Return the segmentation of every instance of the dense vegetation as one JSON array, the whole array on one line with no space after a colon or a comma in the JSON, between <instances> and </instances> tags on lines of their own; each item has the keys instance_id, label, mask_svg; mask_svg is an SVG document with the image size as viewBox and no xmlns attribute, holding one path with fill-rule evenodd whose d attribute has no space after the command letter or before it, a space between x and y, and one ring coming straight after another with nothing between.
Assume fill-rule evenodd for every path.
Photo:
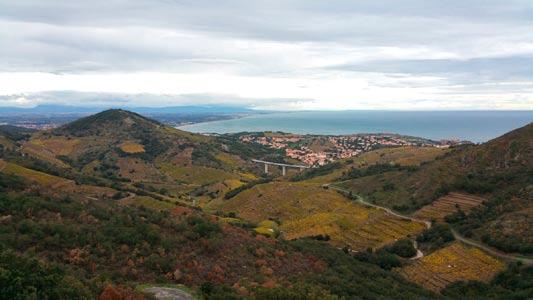
<instances>
[{"instance_id":1,"label":"dense vegetation","mask_svg":"<svg viewBox=\"0 0 533 300\"><path fill-rule=\"evenodd\" d=\"M62 267L55 265L51 266L40 261L35 257L30 254L23 255L19 255L9 250L3 250L0 247L0 299L88 299L92 297L90 291L86 286L73 276L66 275L65 271Z\"/></svg>"},{"instance_id":2,"label":"dense vegetation","mask_svg":"<svg viewBox=\"0 0 533 300\"><path fill-rule=\"evenodd\" d=\"M189 285L198 286L208 297L215 299L225 293L237 297L236 291L228 286L243 277L255 278L260 281L265 276L255 270L256 259L262 259L266 262L265 274L279 274L280 285L272 290L257 288L257 297L266 299L275 294L299 298L305 294L371 297L386 295L403 294L407 297L430 297L430 294L376 267L355 261L351 256L324 243L306 240L289 243L265 243L251 237L242 229L222 227L197 213L172 217L168 213L98 202L84 204L67 198L53 199L34 196L10 196L0 193L0 216L5 216L0 232L0 249L16 249L23 254L2 251L0 262L2 283L0 287L2 295L35 295L39 298L70 298L75 293L82 298L88 295L97 295L107 283L124 284L131 282L173 282L171 275L178 267L181 281ZM202 271L214 266L229 272L216 273ZM282 278L290 278L299 284L290 287L284 284ZM237 271L233 265L248 265L249 271ZM233 239L227 234L238 234ZM10 282L17 282L16 287ZM194 260L195 265L188 264Z\"/></svg>"},{"instance_id":3,"label":"dense vegetation","mask_svg":"<svg viewBox=\"0 0 533 300\"><path fill-rule=\"evenodd\" d=\"M3 135L9 139L14 141L18 141L26 139L30 137L32 133L36 132L34 131L36 130L32 129L20 127L8 125L0 125L0 135Z\"/></svg>"},{"instance_id":4,"label":"dense vegetation","mask_svg":"<svg viewBox=\"0 0 533 300\"><path fill-rule=\"evenodd\" d=\"M143 120L143 123L150 124L158 126L162 124L154 120L146 118L138 114L131 112L118 109L110 109L97 114L92 115L69 123L66 125L54 130L54 134L59 135L64 134L76 136L99 135L104 134L105 125L110 127L107 129L112 129L118 125L122 125L124 118L129 118L133 117L139 120Z\"/></svg>"},{"instance_id":5,"label":"dense vegetation","mask_svg":"<svg viewBox=\"0 0 533 300\"><path fill-rule=\"evenodd\" d=\"M360 261L368 263L374 264L385 270L390 270L393 268L401 267L402 264L399 258L394 254L384 249L381 249L377 251L373 251L372 249L368 249L367 251L363 251L355 254L355 258Z\"/></svg>"},{"instance_id":6,"label":"dense vegetation","mask_svg":"<svg viewBox=\"0 0 533 300\"><path fill-rule=\"evenodd\" d=\"M277 149L273 149L257 143L242 143L238 138L246 133L242 133L240 134L230 134L224 135L217 137L217 143L221 144L230 153L241 157L248 160L251 159L262 159L279 162L284 162L284 151Z\"/></svg>"},{"instance_id":7,"label":"dense vegetation","mask_svg":"<svg viewBox=\"0 0 533 300\"><path fill-rule=\"evenodd\" d=\"M247 190L259 184L262 184L270 182L273 179L269 178L263 178L258 180L257 180L247 183L229 191L224 195L224 199L228 200L234 197L243 191Z\"/></svg>"},{"instance_id":8,"label":"dense vegetation","mask_svg":"<svg viewBox=\"0 0 533 300\"><path fill-rule=\"evenodd\" d=\"M509 266L507 270L497 275L490 283L472 282L459 282L451 285L442 291L442 295L455 299L527 299L531 299L533 292L533 266L526 267L514 264Z\"/></svg>"},{"instance_id":9,"label":"dense vegetation","mask_svg":"<svg viewBox=\"0 0 533 300\"><path fill-rule=\"evenodd\" d=\"M520 196L515 198L508 193L499 193L495 196L490 198L484 205L474 209L468 215L460 210L450 216L446 217L446 221L452 224L460 232L467 237L479 237L484 243L507 252L517 252L527 254L533 254L533 245L531 242L531 236L528 219L531 217L526 212L522 213L516 212L516 207L524 207L528 204L526 199L531 199L531 191L523 190L514 195ZM511 213L506 217L505 213ZM482 224L489 224L490 226L484 225Z\"/></svg>"},{"instance_id":10,"label":"dense vegetation","mask_svg":"<svg viewBox=\"0 0 533 300\"><path fill-rule=\"evenodd\" d=\"M449 225L445 224L434 224L431 228L427 229L419 235L416 239L420 247L424 249L427 253L441 248L448 243L453 241L454 237L450 229Z\"/></svg>"},{"instance_id":11,"label":"dense vegetation","mask_svg":"<svg viewBox=\"0 0 533 300\"><path fill-rule=\"evenodd\" d=\"M406 238L390 239L383 248L363 250L354 255L347 246L344 251L331 246L338 236L325 234L289 241L257 235L248 223L238 219L234 209L219 217L203 213L200 209L174 205L171 200L180 199L183 191L200 201L220 200L224 204L232 203L259 188L253 186L270 182L271 178L257 179L250 171L258 168L246 162L250 157L283 162L283 151L240 142L237 135L210 137L194 135L170 128L136 114L120 110L111 110L72 123L50 132L35 133L28 139L28 132L13 130L7 147L1 149L0 156L12 170L14 164L29 168L57 176L45 187L28 179L0 172L0 299L34 298L42 299L96 298L108 284L118 285L132 291L139 284L184 284L208 299L365 299L505 298L527 299L532 293L532 269L514 265L487 285L475 282L456 283L437 295L405 280L398 271L414 264L408 259L417 253L411 240ZM361 193L378 202L387 200L389 205L410 211L448 192L457 190L483 195L489 201L467 214L460 210L445 219L458 231L505 251L531 253L529 215L532 178L528 136L531 126L526 129L526 139L514 133L503 142L493 141L486 146L457 149L433 162L411 167L382 163L351 169L344 173L342 180L355 181L366 190ZM299 207L302 220L319 204L327 208L312 221L320 225L340 225L344 231L352 226L354 235L366 230L374 240L390 228L410 227L385 215L372 219L380 226L373 229L369 222L353 223L346 221L365 217L367 211L337 194L310 183L288 182L281 180L262 186L252 205L245 205L252 213L263 214L277 202L287 206L277 207L281 216L290 208ZM454 238L448 225L435 224L416 238L425 254L449 245ZM299 181L329 174L341 167L341 162L299 173L291 179ZM214 182L198 184L198 178L215 171ZM280 226L287 234L289 221L297 228L300 224L280 218ZM140 151L136 152L123 148L124 142L137 145ZM338 219L336 207L346 215ZM301 229L309 230L309 223L301 223ZM89 197L86 190L97 191ZM95 185L81 187L83 182ZM143 203L152 203L149 209Z\"/></svg>"},{"instance_id":12,"label":"dense vegetation","mask_svg":"<svg viewBox=\"0 0 533 300\"><path fill-rule=\"evenodd\" d=\"M317 168L312 168L305 171L297 174L290 179L293 181L300 181L307 180L312 178L321 176L329 174L338 169L342 166L342 163L338 162L333 162L335 163L330 163L323 166L321 166Z\"/></svg>"},{"instance_id":13,"label":"dense vegetation","mask_svg":"<svg viewBox=\"0 0 533 300\"><path fill-rule=\"evenodd\" d=\"M365 168L358 168L352 167L349 171L345 172L339 180L344 181L342 180L347 180L354 179L362 177L370 176L392 171L403 171L412 172L418 169L416 166L405 166L394 164L375 164L369 166Z\"/></svg>"},{"instance_id":14,"label":"dense vegetation","mask_svg":"<svg viewBox=\"0 0 533 300\"><path fill-rule=\"evenodd\" d=\"M424 291L413 285L405 283L403 279L396 275L355 258L341 250L333 249L329 247L324 247L324 242L315 241L310 239L297 240L292 243L297 249L301 251L323 259L329 267L322 273L313 274L307 281L319 284L325 288L329 289L332 294L349 299L373 299L380 298L384 299L388 298L403 299L421 299L428 298L435 299L436 295ZM397 263L383 259L383 265L385 269L393 266L397 266Z\"/></svg>"},{"instance_id":15,"label":"dense vegetation","mask_svg":"<svg viewBox=\"0 0 533 300\"><path fill-rule=\"evenodd\" d=\"M405 258L410 258L416 255L417 252L413 245L413 243L410 239L404 238L406 239L401 239L397 241L393 244L387 247L386 246L386 250L399 256Z\"/></svg>"},{"instance_id":16,"label":"dense vegetation","mask_svg":"<svg viewBox=\"0 0 533 300\"><path fill-rule=\"evenodd\" d=\"M533 135L533 124L527 125L481 145L458 147L433 161L412 170L398 170L392 166L380 165L366 169L355 170L344 175L344 179L351 179L342 186L347 188L377 204L387 206L406 213L411 213L445 195L450 192L459 192L480 196L486 199L487 204L474 209L470 213L459 211L445 219L466 236L474 238L507 252L532 253L531 241L533 237L533 231L526 220L531 218L531 187L533 183L533 145L530 140Z\"/></svg>"}]
</instances>

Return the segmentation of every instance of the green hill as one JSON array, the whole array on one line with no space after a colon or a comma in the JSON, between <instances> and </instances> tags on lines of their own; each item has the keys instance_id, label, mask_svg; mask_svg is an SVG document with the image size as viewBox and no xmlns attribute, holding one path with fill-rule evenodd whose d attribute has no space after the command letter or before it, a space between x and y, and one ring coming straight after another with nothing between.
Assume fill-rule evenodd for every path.
<instances>
[{"instance_id":1,"label":"green hill","mask_svg":"<svg viewBox=\"0 0 533 300\"><path fill-rule=\"evenodd\" d=\"M45 163L53 168L72 174L73 179L96 178L98 182L103 180L117 188L143 190L148 193L157 194L162 198L189 199L188 195L200 187L228 180L246 181L256 178L249 163L233 152L216 138L193 134L170 127L132 112L117 109L113 109L80 119L53 130L34 133L21 147L22 152Z\"/></svg>"},{"instance_id":2,"label":"green hill","mask_svg":"<svg viewBox=\"0 0 533 300\"><path fill-rule=\"evenodd\" d=\"M403 170L399 168L371 174L354 173L350 180L349 176L341 185L377 204L387 206L403 212L412 212L450 192L459 192L481 196L487 200L485 204L474 209L466 216L459 214L449 220L457 225L460 230L468 236L473 236L501 249L513 252L532 253L533 230L518 218L516 222L506 215L519 212L533 218L530 214L533 204L530 191L533 183L533 124L529 124L481 145L462 146L454 149L442 157L413 169ZM503 220L507 220L504 227Z\"/></svg>"},{"instance_id":3,"label":"green hill","mask_svg":"<svg viewBox=\"0 0 533 300\"><path fill-rule=\"evenodd\" d=\"M249 164L248 159L281 155L258 145L245 145L232 136L215 137L192 134L171 128L137 114L121 110L109 110L74 122L53 130L35 132L11 131L11 136L0 134L11 145L0 152L0 299L91 299L113 295L121 299L137 299L143 286L186 287L203 299L457 299L459 295L502 297L525 295L528 291L529 269L513 266L487 283L461 283L445 287L436 294L404 279L396 267L413 267L413 276L433 265L435 256L428 256L421 268L413 261L399 257L383 247L403 238L413 238L424 228L420 223L407 221L373 208L364 207L321 184L342 176L348 185L379 189L379 193L370 190L367 196L392 206L404 203L413 211L448 190L479 193L489 201L481 208L473 208L468 215L458 214L446 219L458 229L491 244L504 243L522 247L516 251L525 252L530 232L531 196L531 128L513 133L481 146L458 148L448 152L417 148L380 150L326 169L302 174L303 178L258 179L260 167ZM448 266L437 255L438 264L446 274ZM223 196L230 191L241 191L227 199ZM207 212L192 204L204 204ZM389 200L396 192L398 203ZM479 278L470 273L466 278Z\"/></svg>"},{"instance_id":4,"label":"green hill","mask_svg":"<svg viewBox=\"0 0 533 300\"><path fill-rule=\"evenodd\" d=\"M136 285L185 284L206 297L236 297L250 294L307 295L315 293L322 295L347 295L350 291L363 289L375 297L403 293L408 297L429 298L431 294L372 265L357 262L347 255L329 246L310 242L294 245L254 235L251 230L230 225L222 219L178 204L170 187L191 188L213 182L217 185L205 187L211 193L228 178L236 185L240 178L254 176L246 173L244 160L224 148L218 140L173 129L136 114L120 110L111 110L73 122L52 131L36 132L19 139L11 138L15 132L10 128L10 140L14 148L0 155L0 261L2 298L32 297L37 298L95 298L110 284L122 286L122 290L135 295ZM336 263L331 257L343 258L351 262L348 277L339 278ZM361 277L361 273L371 273L382 279L378 285ZM88 177L95 178L95 184L110 185L114 187L78 184ZM342 281L331 290L328 280ZM230 141L224 139L224 144L231 146ZM15 142L20 142L22 147L15 147Z\"/></svg>"}]
</instances>

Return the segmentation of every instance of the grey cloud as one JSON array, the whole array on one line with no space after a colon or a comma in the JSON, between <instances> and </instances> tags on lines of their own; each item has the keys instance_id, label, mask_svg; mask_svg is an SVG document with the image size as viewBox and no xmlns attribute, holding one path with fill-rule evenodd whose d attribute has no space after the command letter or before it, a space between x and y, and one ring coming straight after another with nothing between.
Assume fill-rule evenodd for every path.
<instances>
[{"instance_id":1,"label":"grey cloud","mask_svg":"<svg viewBox=\"0 0 533 300\"><path fill-rule=\"evenodd\" d=\"M462 80L469 78L474 82L476 78L483 81L496 81L519 80L523 79L528 80L533 79L533 56L511 56L509 57L477 58L467 59L440 59L396 60L383 60L333 66L328 67L327 69L362 72L390 73L395 74L399 73L404 74L433 75L439 76L445 75L458 76Z\"/></svg>"},{"instance_id":2,"label":"grey cloud","mask_svg":"<svg viewBox=\"0 0 533 300\"><path fill-rule=\"evenodd\" d=\"M220 72L250 76L268 76L333 77L340 73L373 73L385 78L396 78L390 82L369 78L374 87L427 87L432 85L444 89L436 92L444 94L492 92L499 93L509 92L529 94L533 73L530 67L533 60L533 0L502 0L442 1L408 0L350 1L341 0L321 1L299 0L103 0L83 1L61 0L3 0L0 4L0 72L35 71L57 73L92 73L145 71L187 73ZM125 101L221 101L218 94L212 99L207 95L166 96L158 95L124 95ZM73 95L58 92L54 95L40 94L47 101L66 101L72 99L91 102L97 96L104 101L117 101L109 95ZM271 99L251 99L249 105L264 105L260 102L278 103ZM435 76L434 81L416 81L419 76ZM229 95L223 101L246 102ZM502 84L516 81L526 81L524 85ZM294 99L277 99L291 104L299 101Z\"/></svg>"},{"instance_id":3,"label":"grey cloud","mask_svg":"<svg viewBox=\"0 0 533 300\"><path fill-rule=\"evenodd\" d=\"M0 2L0 19L6 22L0 30L0 43L3 62L0 66L4 70L36 68L43 71L110 70L149 70L180 71L203 67L190 64L191 60L214 60L219 58L249 65L240 72L264 70L289 72L290 66L269 67L265 60L272 61L257 53L250 53L236 46L230 38L299 44L321 48L348 48L372 51L372 47L427 47L430 52L442 51L464 56L477 56L490 40L496 49L498 44L525 41L533 42L532 22L533 4L529 1L489 1L485 0L467 1L402 1L400 6L395 0L377 1L258 1L236 0L214 1L200 0L192 1L112 0L77 1L10 0ZM172 36L173 32L191 33L188 37ZM158 29L169 32L156 34ZM317 50L316 56L324 54Z\"/></svg>"},{"instance_id":4,"label":"grey cloud","mask_svg":"<svg viewBox=\"0 0 533 300\"><path fill-rule=\"evenodd\" d=\"M280 105L289 106L296 104L312 103L316 100L310 99L278 98L245 98L235 95L213 94L187 94L175 95L153 94L144 93L140 94L108 93L79 92L75 91L50 91L47 92L5 95L0 95L0 106L19 106L21 105L31 107L38 105L55 104L92 107L137 107L142 104L150 103L150 106L157 106L161 107L179 105L193 105L197 104L208 105L214 105L219 104L239 106L254 109L279 109Z\"/></svg>"}]
</instances>

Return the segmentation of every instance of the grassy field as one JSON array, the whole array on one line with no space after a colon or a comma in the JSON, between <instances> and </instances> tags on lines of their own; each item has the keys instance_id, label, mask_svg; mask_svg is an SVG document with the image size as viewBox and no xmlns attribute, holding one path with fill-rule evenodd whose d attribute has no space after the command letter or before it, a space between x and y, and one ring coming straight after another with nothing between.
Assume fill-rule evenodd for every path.
<instances>
[{"instance_id":1,"label":"grassy field","mask_svg":"<svg viewBox=\"0 0 533 300\"><path fill-rule=\"evenodd\" d=\"M151 182L159 182L164 181L165 175L161 172L152 164L140 159L129 157L121 157L116 160L116 165L118 166L119 170L118 170L120 177L128 178L136 182L142 181Z\"/></svg>"},{"instance_id":2,"label":"grassy field","mask_svg":"<svg viewBox=\"0 0 533 300\"><path fill-rule=\"evenodd\" d=\"M15 146L13 142L7 138L1 135L0 136L0 146L1 146L7 149L13 149Z\"/></svg>"},{"instance_id":3,"label":"grassy field","mask_svg":"<svg viewBox=\"0 0 533 300\"><path fill-rule=\"evenodd\" d=\"M250 222L255 223L270 219L277 220L281 223L279 227L284 238L289 240L305 237L322 235L330 237L332 243L338 246L348 246L355 250L363 250L367 248L379 248L400 238L419 233L424 229L422 224L402 220L385 214L383 211L367 208L350 201L335 191L325 189L315 184L287 182L275 182L258 185L242 192L230 200L220 200L207 206L212 210L221 210L227 213L234 212L240 217Z\"/></svg>"},{"instance_id":4,"label":"grassy field","mask_svg":"<svg viewBox=\"0 0 533 300\"><path fill-rule=\"evenodd\" d=\"M273 221L269 220L265 220L265 221L260 222L256 228L253 229L256 233L264 235L268 237L276 237L276 236L279 232L279 228L277 223Z\"/></svg>"},{"instance_id":5,"label":"grassy field","mask_svg":"<svg viewBox=\"0 0 533 300\"><path fill-rule=\"evenodd\" d=\"M390 171L385 173L358 178L343 182L338 185L344 188L364 197L368 200L376 204L392 208L405 213L412 212L430 203L441 185L451 184L455 179L455 175L457 170L453 164L448 167L443 165L431 165L427 164L420 167L425 172L394 171Z\"/></svg>"},{"instance_id":6,"label":"grassy field","mask_svg":"<svg viewBox=\"0 0 533 300\"><path fill-rule=\"evenodd\" d=\"M128 141L123 143L119 146L122 151L126 153L132 154L137 153L144 153L145 151L144 146L140 144L130 141Z\"/></svg>"},{"instance_id":7,"label":"grassy field","mask_svg":"<svg viewBox=\"0 0 533 300\"><path fill-rule=\"evenodd\" d=\"M69 165L62 161L57 158L55 153L37 142L31 141L23 144L22 148L22 152L59 167L64 168L69 168Z\"/></svg>"},{"instance_id":8,"label":"grassy field","mask_svg":"<svg viewBox=\"0 0 533 300\"><path fill-rule=\"evenodd\" d=\"M176 205L172 203L159 200L146 196L133 196L135 197L128 198L121 200L119 200L119 203L125 205L142 206L148 208L158 210L169 210L176 207Z\"/></svg>"},{"instance_id":9,"label":"grassy field","mask_svg":"<svg viewBox=\"0 0 533 300\"><path fill-rule=\"evenodd\" d=\"M5 167L3 168L2 172L15 175L20 176L32 182L35 182L41 185L46 186L55 187L57 188L64 185L73 184L73 181L41 172L30 169L11 163L6 163Z\"/></svg>"},{"instance_id":10,"label":"grassy field","mask_svg":"<svg viewBox=\"0 0 533 300\"><path fill-rule=\"evenodd\" d=\"M232 173L219 169L212 168L208 167L198 166L187 166L181 167L175 166L171 164L164 163L160 165L160 169L166 174L176 180L182 182L194 184L203 185L219 182L229 179L237 179L240 177L236 174Z\"/></svg>"},{"instance_id":11,"label":"grassy field","mask_svg":"<svg viewBox=\"0 0 533 300\"><path fill-rule=\"evenodd\" d=\"M458 242L452 244L418 260L411 264L397 271L409 280L421 285L426 288L433 291L439 291L452 282L473 280L487 282L497 273L503 270L505 266L504 263L488 255L476 248L470 248Z\"/></svg>"},{"instance_id":12,"label":"grassy field","mask_svg":"<svg viewBox=\"0 0 533 300\"><path fill-rule=\"evenodd\" d=\"M332 173L307 180L306 182L321 183L328 183L336 180L351 168L359 168L375 164L396 164L404 166L417 166L424 162L430 161L447 152L449 150L432 147L396 147L394 148L386 148L364 153L357 157L342 160L343 166Z\"/></svg>"},{"instance_id":13,"label":"grassy field","mask_svg":"<svg viewBox=\"0 0 533 300\"><path fill-rule=\"evenodd\" d=\"M228 212L237 212L240 217L255 223L271 218L286 220L305 217L311 213L316 213L331 210L343 209L347 203L346 199L335 191L325 190L317 185L311 184L284 182L272 182L270 183L257 185L250 189L243 191L230 200L220 202L221 209Z\"/></svg>"},{"instance_id":14,"label":"grassy field","mask_svg":"<svg viewBox=\"0 0 533 300\"><path fill-rule=\"evenodd\" d=\"M459 193L451 193L447 195L442 197L441 197L435 201L430 204L423 207L412 215L421 219L430 220L443 221L446 216L451 214L455 212L459 209L466 213L467 213L472 209L482 204L486 200L483 198L471 195Z\"/></svg>"},{"instance_id":15,"label":"grassy field","mask_svg":"<svg viewBox=\"0 0 533 300\"><path fill-rule=\"evenodd\" d=\"M72 153L77 145L80 143L80 139L71 139L63 137L52 137L54 138L42 139L36 138L29 141L29 144L37 146L42 147L50 151L55 155L68 155Z\"/></svg>"},{"instance_id":16,"label":"grassy field","mask_svg":"<svg viewBox=\"0 0 533 300\"><path fill-rule=\"evenodd\" d=\"M22 177L31 182L36 183L42 187L42 191L54 196L64 196L68 195L71 197L78 199L110 199L117 191L111 188L81 184L81 185L76 184L74 181L42 172L23 167L19 165L11 163L4 163L4 167L0 164L0 171L4 173L16 175Z\"/></svg>"},{"instance_id":17,"label":"grassy field","mask_svg":"<svg viewBox=\"0 0 533 300\"><path fill-rule=\"evenodd\" d=\"M227 167L231 168L235 168L241 165L242 165L242 159L239 158L235 156L222 152L219 153L215 155L215 157L218 160L224 165Z\"/></svg>"}]
</instances>

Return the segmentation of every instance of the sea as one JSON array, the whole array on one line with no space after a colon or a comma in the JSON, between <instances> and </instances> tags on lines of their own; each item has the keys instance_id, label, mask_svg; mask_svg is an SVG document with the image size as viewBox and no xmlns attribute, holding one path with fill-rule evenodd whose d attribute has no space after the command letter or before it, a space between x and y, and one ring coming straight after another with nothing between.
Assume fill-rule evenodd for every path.
<instances>
[{"instance_id":1,"label":"sea","mask_svg":"<svg viewBox=\"0 0 533 300\"><path fill-rule=\"evenodd\" d=\"M435 140L448 139L466 140L477 143L485 142L512 130L533 122L533 111L299 111L297 112L260 113L233 119L192 124L178 127L183 130L198 133L226 133L272 131L277 131L300 134L343 135L361 133L394 133L427 138Z\"/></svg>"}]
</instances>

